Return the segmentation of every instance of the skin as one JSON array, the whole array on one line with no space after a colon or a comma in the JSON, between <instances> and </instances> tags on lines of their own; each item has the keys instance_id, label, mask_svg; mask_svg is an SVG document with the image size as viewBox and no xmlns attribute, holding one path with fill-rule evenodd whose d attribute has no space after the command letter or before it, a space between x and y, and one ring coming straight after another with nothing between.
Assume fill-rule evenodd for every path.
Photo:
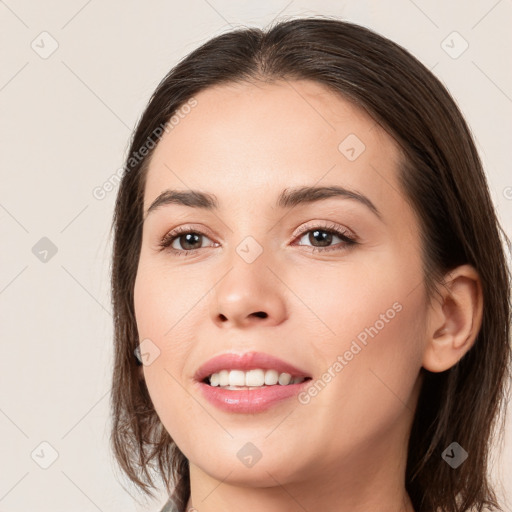
<instances>
[{"instance_id":1,"label":"skin","mask_svg":"<svg viewBox=\"0 0 512 512\"><path fill-rule=\"evenodd\" d=\"M365 112L316 83L307 81L280 82L214 86L196 95L197 106L169 132L163 136L152 157L145 186L144 212L164 189L199 190L216 195L221 207L215 213L175 204L158 207L146 217L135 289L135 311L140 340L149 338L160 352L151 364L141 367L154 405L164 426L190 462L191 494L190 506L201 512L228 510L376 512L414 511L404 486L409 432L421 383L420 368L442 372L457 362L472 345L481 321L481 295L477 274L466 265L451 272L435 300L429 301L425 291L418 220L397 180L401 154L395 141ZM318 380L359 335L397 303L402 307L307 405L293 398L263 413L235 414L219 410L202 397L193 376L200 365L220 353L255 351L267 352L307 371ZM332 198L287 209L274 208L275 199L283 189L302 185L341 186L367 196L378 209L381 218L355 199ZM159 248L160 239L180 225L205 234L193 255L177 255ZM322 247L309 232L297 233L298 227L323 228L334 224L356 235L358 243L349 247L334 235L328 252L310 252L314 246ZM356 134L366 149L352 162L337 147L349 134ZM249 264L235 250L248 235L254 238L264 252ZM236 453L249 441L263 454L250 469L240 462ZM175 239L173 247L183 251L187 240Z\"/></svg>"}]
</instances>

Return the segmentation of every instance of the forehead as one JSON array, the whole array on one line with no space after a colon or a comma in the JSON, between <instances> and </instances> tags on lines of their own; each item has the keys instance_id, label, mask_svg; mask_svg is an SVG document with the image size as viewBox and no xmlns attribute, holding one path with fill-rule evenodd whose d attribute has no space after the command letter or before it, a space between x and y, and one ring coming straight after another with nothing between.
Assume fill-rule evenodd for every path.
<instances>
[{"instance_id":1,"label":"forehead","mask_svg":"<svg viewBox=\"0 0 512 512\"><path fill-rule=\"evenodd\" d=\"M247 83L225 84L208 88L195 96L196 105L180 115L178 123L174 125L163 135L152 156L148 171L144 200L144 210L166 188L204 190L223 198L234 206L248 205L257 197L266 198L273 188L281 190L289 186L338 184L371 192L377 202L384 195L398 192L397 170L399 162L399 151L394 141L368 113L320 84L311 81L302 80L268 83Z\"/></svg>"}]
</instances>

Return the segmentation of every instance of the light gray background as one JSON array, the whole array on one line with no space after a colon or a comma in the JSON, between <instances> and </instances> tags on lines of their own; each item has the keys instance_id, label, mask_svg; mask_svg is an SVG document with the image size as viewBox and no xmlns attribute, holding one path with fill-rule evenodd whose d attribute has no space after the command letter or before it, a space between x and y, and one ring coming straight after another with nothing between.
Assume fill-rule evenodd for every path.
<instances>
[{"instance_id":1,"label":"light gray background","mask_svg":"<svg viewBox=\"0 0 512 512\"><path fill-rule=\"evenodd\" d=\"M130 135L154 88L177 60L213 36L240 25L263 27L275 18L322 14L334 15L368 26L401 44L432 69L453 94L471 126L487 172L492 196L510 237L512 216L511 135L512 131L511 0L454 1L396 0L388 2L272 0L249 2L220 0L162 1L37 1L0 0L0 49L1 160L0 219L1 239L0 294L2 354L0 414L0 512L40 511L156 511L159 503L136 504L121 486L109 450L109 391L112 357L112 322L109 289L110 225L117 188L98 201L91 193L122 166ZM504 489L512 489L512 428L509 420L504 446L495 449L494 473L501 476ZM45 236L57 247L57 254L33 253L32 248ZM59 457L46 469L39 467L52 461L52 449Z\"/></svg>"}]
</instances>

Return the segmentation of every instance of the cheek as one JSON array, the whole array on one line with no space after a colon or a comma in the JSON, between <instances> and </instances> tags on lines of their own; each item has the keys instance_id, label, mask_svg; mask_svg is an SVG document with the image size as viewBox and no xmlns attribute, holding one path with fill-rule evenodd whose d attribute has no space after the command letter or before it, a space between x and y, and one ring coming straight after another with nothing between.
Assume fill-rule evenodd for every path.
<instances>
[{"instance_id":1,"label":"cheek","mask_svg":"<svg viewBox=\"0 0 512 512\"><path fill-rule=\"evenodd\" d=\"M421 320L426 313L423 286L418 286L422 281L421 261L413 255L407 260L391 252L381 254L373 254L352 265L320 266L315 270L314 278L304 279L308 272L295 270L285 276L285 281L292 284L294 294L302 299L297 304L295 314L301 314L300 322L304 328L302 339L304 350L313 350L315 359L324 367L330 365L337 356L350 349L354 340L361 346L366 357L383 357L391 359L407 352L410 356L418 348L414 342L422 332Z\"/></svg>"},{"instance_id":2,"label":"cheek","mask_svg":"<svg viewBox=\"0 0 512 512\"><path fill-rule=\"evenodd\" d=\"M311 357L318 361L316 385L310 387L309 392L303 395L303 403L315 421L317 431L322 430L321 435L328 435L330 428L345 428L362 442L391 426L408 407L414 410L414 391L421 366L424 342L426 306L423 286L413 286L421 282L421 265L401 266L399 259L393 264L360 267L359 271L345 272L343 268L336 279L326 273L315 273L315 287L303 285L296 293L302 297L308 297L307 303L315 306L308 313L322 336L312 339L313 324L309 323L309 343L312 348Z\"/></svg>"},{"instance_id":3,"label":"cheek","mask_svg":"<svg viewBox=\"0 0 512 512\"><path fill-rule=\"evenodd\" d=\"M424 328L424 298L420 289L408 294L407 287L392 293L375 289L372 295L355 295L361 307L357 312L352 304L353 315L332 316L332 324L337 334L332 343L326 344L322 349L324 368L321 376L303 397L303 402L317 425L322 425L326 428L319 436L328 435L329 429L336 428L350 433L352 445L356 447L369 442L376 442L383 433L391 430L401 418L409 417L415 407L417 384L422 361Z\"/></svg>"},{"instance_id":4,"label":"cheek","mask_svg":"<svg viewBox=\"0 0 512 512\"><path fill-rule=\"evenodd\" d=\"M206 294L208 289L203 276L197 272L173 268L160 263L152 263L143 258L140 262L134 289L134 302L135 314L139 335L143 338L148 337L153 339L163 351L171 347L175 351L177 341L190 338L184 330L191 329L190 314L204 307Z\"/></svg>"},{"instance_id":5,"label":"cheek","mask_svg":"<svg viewBox=\"0 0 512 512\"><path fill-rule=\"evenodd\" d=\"M194 409L194 401L190 399L190 393L183 388L188 384L184 375L184 368L192 350L197 317L203 315L206 302L198 300L206 294L205 281L187 274L187 279L183 281L183 273L148 262L142 257L139 266L134 288L134 310L142 353L149 352L150 364L146 363L142 368L145 381L155 409L160 419L173 439L177 440L186 437L189 419L198 414Z\"/></svg>"}]
</instances>

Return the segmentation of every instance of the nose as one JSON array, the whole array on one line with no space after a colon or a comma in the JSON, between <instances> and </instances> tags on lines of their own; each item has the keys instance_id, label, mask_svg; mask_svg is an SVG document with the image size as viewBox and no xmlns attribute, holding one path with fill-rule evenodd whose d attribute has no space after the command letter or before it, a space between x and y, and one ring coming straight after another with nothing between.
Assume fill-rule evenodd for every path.
<instances>
[{"instance_id":1,"label":"nose","mask_svg":"<svg viewBox=\"0 0 512 512\"><path fill-rule=\"evenodd\" d=\"M261 255L254 261L249 263L236 254L232 260L232 264L226 274L214 288L210 311L214 322L221 328L237 327L241 328L253 325L264 326L276 326L283 322L287 317L286 294L286 287L279 278L279 272L274 265L270 268L268 258Z\"/></svg>"}]
</instances>

